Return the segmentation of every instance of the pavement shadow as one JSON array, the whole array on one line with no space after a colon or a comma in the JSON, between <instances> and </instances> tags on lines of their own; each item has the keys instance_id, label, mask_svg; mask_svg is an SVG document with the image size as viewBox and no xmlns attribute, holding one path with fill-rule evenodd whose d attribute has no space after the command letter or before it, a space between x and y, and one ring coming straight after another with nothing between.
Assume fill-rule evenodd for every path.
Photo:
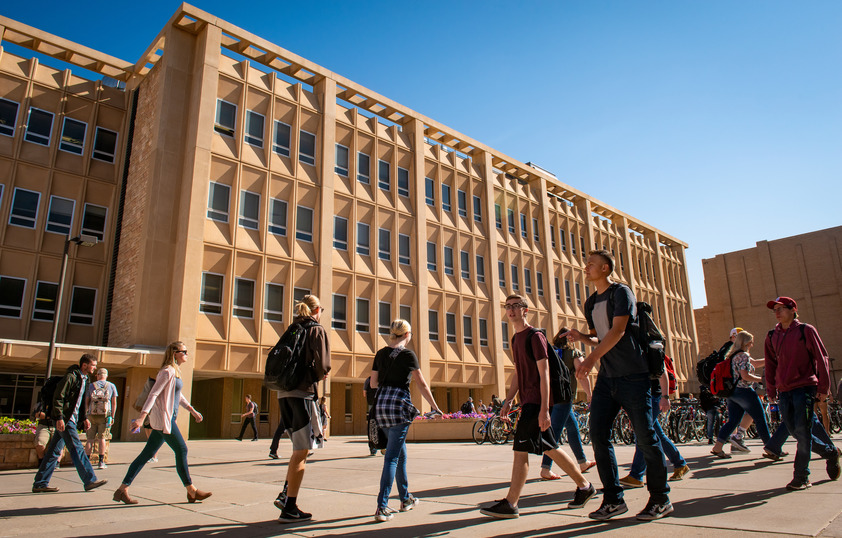
<instances>
[{"instance_id":1,"label":"pavement shadow","mask_svg":"<svg viewBox=\"0 0 842 538\"><path fill-rule=\"evenodd\" d=\"M728 493L695 498L674 502L675 512L669 517L680 519L727 513L756 508L765 504L771 499L778 496L793 493L787 491L783 486L772 489L738 493Z\"/></svg>"},{"instance_id":2,"label":"pavement shadow","mask_svg":"<svg viewBox=\"0 0 842 538\"><path fill-rule=\"evenodd\" d=\"M128 506L120 504L108 504L106 505L65 506L40 506L27 508L13 509L6 509L0 510L0 517L5 518L34 516L34 517L58 514L82 514L88 512L93 512L102 510L119 509Z\"/></svg>"},{"instance_id":3,"label":"pavement shadow","mask_svg":"<svg viewBox=\"0 0 842 538\"><path fill-rule=\"evenodd\" d=\"M416 497L423 498L435 498L486 492L502 488L508 488L510 484L507 480L506 482L490 483L478 484L467 486L458 486L439 488L412 492Z\"/></svg>"}]
</instances>

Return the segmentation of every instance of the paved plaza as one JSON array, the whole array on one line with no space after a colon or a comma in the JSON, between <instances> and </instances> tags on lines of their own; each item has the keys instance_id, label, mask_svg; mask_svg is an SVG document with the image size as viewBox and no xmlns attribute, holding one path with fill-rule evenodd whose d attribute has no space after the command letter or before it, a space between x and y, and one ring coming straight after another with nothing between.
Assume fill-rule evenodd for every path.
<instances>
[{"instance_id":1,"label":"paved plaza","mask_svg":"<svg viewBox=\"0 0 842 538\"><path fill-rule=\"evenodd\" d=\"M575 536L605 533L616 536L718 536L773 535L842 536L842 481L828 481L823 460L812 460L812 489L789 493L783 488L792 476L792 455L777 464L761 458L760 441L748 441L753 452L724 461L708 456L708 444L685 444L679 447L693 471L689 478L672 484L673 516L651 523L636 522L633 515L646 504L646 489L627 490L629 513L605 524L589 520L586 515L601 504L599 495L583 509L566 510L574 486L571 480L538 481L540 459L530 456L530 477L520 504L521 518L513 520L493 520L480 514L476 505L505 497L511 470L511 446L476 445L472 442L418 443L408 445L410 489L421 501L414 511L396 514L391 522L375 523L373 519L383 456L369 456L364 437L334 437L310 459L298 505L314 514L311 522L285 526L276 521L279 512L271 503L282 487L290 445L283 439L279 460L267 459L269 440L255 442L228 440L188 441L190 469L195 485L214 494L203 503L189 504L175 471L173 453L165 446L159 451L160 462L147 465L130 489L139 504L131 507L113 502L111 497L142 443L114 443L108 469L96 473L110 482L104 488L85 493L73 468L58 469L50 484L62 488L55 494L30 494L34 471L0 471L0 536L163 536L261 537L266 536L466 536L470 537ZM620 446L617 450L623 476L632 458L633 447ZM600 486L595 468L586 475ZM393 488L392 508L400 507ZM794 442L784 448L794 454Z\"/></svg>"}]
</instances>

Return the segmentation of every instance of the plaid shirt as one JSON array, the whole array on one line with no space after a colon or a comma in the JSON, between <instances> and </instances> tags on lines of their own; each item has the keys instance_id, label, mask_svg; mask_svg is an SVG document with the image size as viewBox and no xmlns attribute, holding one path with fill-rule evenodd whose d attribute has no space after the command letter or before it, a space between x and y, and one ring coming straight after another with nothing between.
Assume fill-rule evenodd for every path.
<instances>
[{"instance_id":1,"label":"plaid shirt","mask_svg":"<svg viewBox=\"0 0 842 538\"><path fill-rule=\"evenodd\" d=\"M411 422L419 413L412 403L409 391L403 388L384 386L378 389L377 398L375 405L375 417L378 427L383 428L387 428L406 423Z\"/></svg>"}]
</instances>

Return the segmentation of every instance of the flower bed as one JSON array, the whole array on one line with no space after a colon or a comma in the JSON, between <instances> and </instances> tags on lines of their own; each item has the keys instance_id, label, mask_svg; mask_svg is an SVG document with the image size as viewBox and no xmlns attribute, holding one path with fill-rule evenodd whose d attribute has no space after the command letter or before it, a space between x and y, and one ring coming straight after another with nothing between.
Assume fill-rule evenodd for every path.
<instances>
[{"instance_id":1,"label":"flower bed","mask_svg":"<svg viewBox=\"0 0 842 538\"><path fill-rule=\"evenodd\" d=\"M407 434L407 441L412 442L437 441L463 441L472 440L472 431L474 423L478 420L487 418L488 415L474 413L466 414L458 413L439 415L432 417L419 416L412 423Z\"/></svg>"},{"instance_id":2,"label":"flower bed","mask_svg":"<svg viewBox=\"0 0 842 538\"><path fill-rule=\"evenodd\" d=\"M36 430L36 422L29 420L19 420L6 417L0 417L0 434L34 434Z\"/></svg>"},{"instance_id":3,"label":"flower bed","mask_svg":"<svg viewBox=\"0 0 842 538\"><path fill-rule=\"evenodd\" d=\"M35 448L35 434L37 423L27 420L18 420L7 417L0 417L0 470L19 469L34 469L38 467L38 460ZM65 449L62 454L61 465L71 464L69 456ZM85 443L85 434L81 433L79 437L83 444ZM95 450L92 458L95 462L98 458ZM108 452L110 440L106 444L106 459Z\"/></svg>"}]
</instances>

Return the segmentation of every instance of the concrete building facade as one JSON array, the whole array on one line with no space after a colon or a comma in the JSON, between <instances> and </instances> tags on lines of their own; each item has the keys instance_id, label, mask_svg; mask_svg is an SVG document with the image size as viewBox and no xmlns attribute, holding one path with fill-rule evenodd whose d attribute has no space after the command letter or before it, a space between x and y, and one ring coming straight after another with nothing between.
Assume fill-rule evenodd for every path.
<instances>
[{"instance_id":1,"label":"concrete building facade","mask_svg":"<svg viewBox=\"0 0 842 538\"><path fill-rule=\"evenodd\" d=\"M441 406L453 411L469 396L488 401L493 393L502 394L513 371L502 305L507 293L523 293L532 308L531 323L553 332L563 325L584 328L583 303L591 291L582 271L588 250L605 247L616 254L618 280L628 283L640 299L652 304L683 384L698 352L684 254L686 244L563 183L545 170L512 158L267 41L184 3L136 63L122 62L1 17L2 39L121 81L116 89L91 80L84 107L67 108L67 102L80 100L74 75L2 50L0 98L19 103L21 113L32 110L44 77L53 83L54 105L40 105L61 120L69 115L117 133L114 161L105 170L96 157L96 130L73 172L85 189L63 194L83 216L88 203L109 208L102 244L74 252L72 283L98 290L92 325L84 332L73 324L74 309L58 341L93 348L120 382L127 402L159 364L162 347L172 340L182 339L191 351L184 384L207 420L189 428L194 437L228 437L238 432L243 395L250 392L261 405L261 434L266 436L277 419L277 403L262 386L263 360L290 320L294 301L309 292L321 297L331 341L333 369L324 390L330 401L332 434L361 434L364 430L363 383L393 318L409 319L422 370ZM0 216L9 222L16 188L42 192L38 219L29 231L8 223L0 239L0 275L32 282L18 301L21 315L0 322L0 369L35 375L45 357L45 334L31 318L37 302L34 283L57 273L63 237L47 234L51 177L65 173L57 133L45 151L26 139L29 123L18 116L6 141L0 135L0 168L38 167L43 180L21 172L5 176ZM79 349L62 346L57 361L66 367ZM126 438L129 414L123 415L121 434ZM26 267L16 260L32 258Z\"/></svg>"}]
</instances>

